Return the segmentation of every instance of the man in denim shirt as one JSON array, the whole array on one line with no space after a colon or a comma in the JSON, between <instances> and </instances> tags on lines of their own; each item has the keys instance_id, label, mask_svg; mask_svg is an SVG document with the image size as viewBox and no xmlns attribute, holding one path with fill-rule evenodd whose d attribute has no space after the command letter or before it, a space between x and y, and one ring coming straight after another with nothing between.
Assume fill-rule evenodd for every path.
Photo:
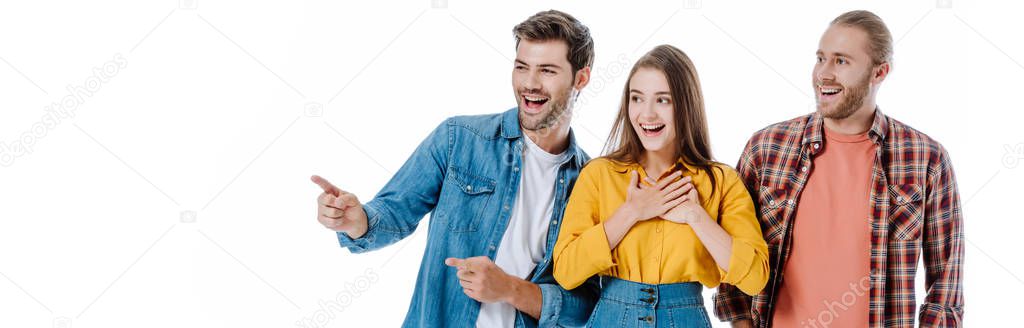
<instances>
[{"instance_id":1,"label":"man in denim shirt","mask_svg":"<svg viewBox=\"0 0 1024 328\"><path fill-rule=\"evenodd\" d=\"M372 200L362 205L355 196L314 175L313 179L324 191L318 199L318 221L337 233L341 245L356 254L388 246L411 234L425 214L431 213L428 240L411 303L403 327L435 327L468 326L487 327L582 326L590 315L597 292L592 283L570 291L560 288L551 275L551 250L557 238L564 206L578 174L589 158L577 145L570 128L573 101L589 81L594 49L588 28L568 14L552 10L538 13L514 28L517 52L512 77L518 107L498 114L448 118L426 138L392 179Z\"/></svg>"}]
</instances>

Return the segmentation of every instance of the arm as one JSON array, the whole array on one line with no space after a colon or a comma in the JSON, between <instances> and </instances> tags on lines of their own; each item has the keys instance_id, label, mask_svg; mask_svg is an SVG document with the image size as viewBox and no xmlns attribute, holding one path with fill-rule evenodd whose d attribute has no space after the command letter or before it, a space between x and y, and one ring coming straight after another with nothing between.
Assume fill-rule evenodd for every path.
<instances>
[{"instance_id":1,"label":"arm","mask_svg":"<svg viewBox=\"0 0 1024 328\"><path fill-rule=\"evenodd\" d=\"M723 199L720 206L719 213L720 228L712 219L708 224L719 228L722 233L732 237L727 244L721 239L722 244L716 246L720 249L730 245L727 271L720 270L722 282L736 287L746 294L751 296L760 293L766 284L770 275L768 249L755 213L755 207L746 188L737 173L727 169L724 174L723 185Z\"/></svg>"},{"instance_id":2,"label":"arm","mask_svg":"<svg viewBox=\"0 0 1024 328\"><path fill-rule=\"evenodd\" d=\"M962 222L962 216L958 191L954 173L947 153L940 146L938 159L929 168L929 178L924 213L924 229L922 233L923 260L926 272L925 282L927 287L927 293L919 312L921 327L962 327L963 306L964 302L962 292L962 264L964 254Z\"/></svg>"},{"instance_id":3,"label":"arm","mask_svg":"<svg viewBox=\"0 0 1024 328\"><path fill-rule=\"evenodd\" d=\"M733 237L720 226L703 211L700 211L697 216L694 216L692 220L688 222L698 238L714 259L720 270L729 270L730 262L733 252Z\"/></svg>"},{"instance_id":4,"label":"arm","mask_svg":"<svg viewBox=\"0 0 1024 328\"><path fill-rule=\"evenodd\" d=\"M484 256L478 256L464 259L456 258L448 258L444 261L446 265L457 269L457 276L464 293L469 297L482 303L488 303L505 302L534 318L540 318L542 298L541 290L538 285L520 278L507 274L488 257Z\"/></svg>"},{"instance_id":5,"label":"arm","mask_svg":"<svg viewBox=\"0 0 1024 328\"><path fill-rule=\"evenodd\" d=\"M565 290L557 284L543 283L534 283L518 278L512 277L512 287L510 293L504 300L525 315L524 319L533 320L535 325L539 327L573 327L582 326L588 321L599 293L596 283L591 278L583 285L572 290Z\"/></svg>"},{"instance_id":6,"label":"arm","mask_svg":"<svg viewBox=\"0 0 1024 328\"><path fill-rule=\"evenodd\" d=\"M541 287L533 283L516 277L512 277L513 281L513 287L510 295L506 298L506 302L513 306L519 311L524 313L535 319L540 318L542 310L542 303L543 297Z\"/></svg>"},{"instance_id":7,"label":"arm","mask_svg":"<svg viewBox=\"0 0 1024 328\"><path fill-rule=\"evenodd\" d=\"M557 284L549 283L541 283L536 285L540 287L542 295L542 306L538 320L537 327L583 327L588 320L599 296L599 290L596 277L590 277L583 285L571 290L565 290Z\"/></svg>"},{"instance_id":8,"label":"arm","mask_svg":"<svg viewBox=\"0 0 1024 328\"><path fill-rule=\"evenodd\" d=\"M768 278L768 263L767 246L754 213L754 206L747 191L736 173L732 169L723 168L722 183L722 196L718 211L718 219L711 218L702 206L695 189L686 194L687 201L665 215L665 219L675 222L690 225L699 239L715 261L719 270L721 281L735 286L748 295L758 294L766 283Z\"/></svg>"},{"instance_id":9,"label":"arm","mask_svg":"<svg viewBox=\"0 0 1024 328\"><path fill-rule=\"evenodd\" d=\"M697 237L710 254L720 270L729 270L730 261L732 257L732 247L733 239L731 235L712 219L703 207L697 190L693 188L683 196L685 201L665 214L663 218L672 222L689 225ZM723 203L728 201L727 197L723 199Z\"/></svg>"},{"instance_id":10,"label":"arm","mask_svg":"<svg viewBox=\"0 0 1024 328\"><path fill-rule=\"evenodd\" d=\"M632 226L639 222L639 214L634 210L627 206L620 206L612 215L610 218L603 223L603 227L607 240L610 249L614 249L621 241Z\"/></svg>"},{"instance_id":11,"label":"arm","mask_svg":"<svg viewBox=\"0 0 1024 328\"><path fill-rule=\"evenodd\" d=\"M377 195L363 206L367 220L367 231L362 236L351 236L345 232L338 232L337 236L342 247L347 247L352 253L360 253L375 250L392 244L410 235L415 229L422 218L436 206L446 169L448 156L450 151L448 123L446 120L434 130L417 148L405 163Z\"/></svg>"},{"instance_id":12,"label":"arm","mask_svg":"<svg viewBox=\"0 0 1024 328\"><path fill-rule=\"evenodd\" d=\"M556 284L546 283L534 283L507 274L487 257L482 256L465 259L451 258L446 259L445 264L457 268L457 275L464 292L468 297L483 303L506 302L527 316L523 318L537 321L540 327L564 326L581 326L586 322L594 305L597 294L592 279L588 280L589 284L567 291ZM543 274L540 281L550 281L550 269Z\"/></svg>"},{"instance_id":13,"label":"arm","mask_svg":"<svg viewBox=\"0 0 1024 328\"><path fill-rule=\"evenodd\" d=\"M717 318L722 321L731 321L734 327L740 327L751 324L751 297L743 292L735 286L727 283L721 283L713 297L715 305L714 311ZM741 154L737 167L738 176L746 188L749 194L756 196L758 191L758 187L760 183L755 161L756 157L752 145L758 140L756 135L749 140ZM755 215L757 212L757 204L755 201L754 205Z\"/></svg>"},{"instance_id":14,"label":"arm","mask_svg":"<svg viewBox=\"0 0 1024 328\"><path fill-rule=\"evenodd\" d=\"M609 268L615 264L611 256L611 250L605 229L600 220L598 210L598 196L600 191L596 183L596 170L600 170L598 162L592 162L583 168L576 182L566 206L557 240L553 249L553 277L565 290L571 290L583 284L588 278Z\"/></svg>"}]
</instances>

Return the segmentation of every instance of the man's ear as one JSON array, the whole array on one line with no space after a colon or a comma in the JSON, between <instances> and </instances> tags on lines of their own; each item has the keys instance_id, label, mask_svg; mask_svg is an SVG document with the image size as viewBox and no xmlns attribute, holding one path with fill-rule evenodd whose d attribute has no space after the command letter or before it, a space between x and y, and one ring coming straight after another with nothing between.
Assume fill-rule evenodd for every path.
<instances>
[{"instance_id":1,"label":"man's ear","mask_svg":"<svg viewBox=\"0 0 1024 328\"><path fill-rule=\"evenodd\" d=\"M876 66L873 70L872 79L872 83L876 85L880 84L889 74L891 72L892 66L891 62L887 61Z\"/></svg>"},{"instance_id":2,"label":"man's ear","mask_svg":"<svg viewBox=\"0 0 1024 328\"><path fill-rule=\"evenodd\" d=\"M590 82L591 67L587 66L577 71L575 75L574 88L580 91Z\"/></svg>"}]
</instances>

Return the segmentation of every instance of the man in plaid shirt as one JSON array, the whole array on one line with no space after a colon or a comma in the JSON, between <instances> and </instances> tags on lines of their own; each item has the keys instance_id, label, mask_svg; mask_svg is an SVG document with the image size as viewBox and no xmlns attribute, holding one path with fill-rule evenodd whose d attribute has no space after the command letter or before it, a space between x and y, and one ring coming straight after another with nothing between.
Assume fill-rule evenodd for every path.
<instances>
[{"instance_id":1,"label":"man in plaid shirt","mask_svg":"<svg viewBox=\"0 0 1024 328\"><path fill-rule=\"evenodd\" d=\"M813 75L817 112L770 126L755 133L747 144L737 167L758 207L761 226L770 251L771 277L765 289L753 298L733 287L723 284L714 298L716 315L736 327L914 327L914 317L919 318L921 327L961 327L963 312L962 278L964 239L958 191L949 156L938 142L910 127L883 114L874 103L879 86L891 70L892 36L880 18L867 11L852 11L835 18L821 38ZM916 309L914 283L919 255L923 255L927 295L920 309Z\"/></svg>"}]
</instances>

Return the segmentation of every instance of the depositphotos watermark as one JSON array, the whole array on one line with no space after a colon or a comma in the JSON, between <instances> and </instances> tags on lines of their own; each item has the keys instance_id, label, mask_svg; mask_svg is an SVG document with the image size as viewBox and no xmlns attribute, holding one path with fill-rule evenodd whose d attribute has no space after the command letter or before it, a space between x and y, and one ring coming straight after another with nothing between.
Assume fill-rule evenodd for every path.
<instances>
[{"instance_id":1,"label":"depositphotos watermark","mask_svg":"<svg viewBox=\"0 0 1024 328\"><path fill-rule=\"evenodd\" d=\"M1003 146L1004 150L1004 154L1002 158L1002 162L1004 166L1009 169L1015 168L1019 165L1021 161L1024 161L1024 143L1019 143L1015 145L1011 145L1007 144Z\"/></svg>"},{"instance_id":2,"label":"depositphotos watermark","mask_svg":"<svg viewBox=\"0 0 1024 328\"><path fill-rule=\"evenodd\" d=\"M374 269L368 268L363 274L344 284L343 290L339 292L331 299L322 299L318 302L319 308L311 314L295 322L295 326L306 328L318 328L325 327L366 291L374 284L379 281L379 277Z\"/></svg>"},{"instance_id":3,"label":"depositphotos watermark","mask_svg":"<svg viewBox=\"0 0 1024 328\"><path fill-rule=\"evenodd\" d=\"M0 141L0 166L11 166L17 158L32 153L36 143L65 120L74 117L79 106L100 91L103 85L107 83L123 69L127 67L128 62L119 52L111 59L99 66L92 69L93 74L78 85L70 85L66 86L67 94L58 101L52 103L44 108L45 112L37 122L33 123L29 129L21 133L18 138L9 142Z\"/></svg>"},{"instance_id":4,"label":"depositphotos watermark","mask_svg":"<svg viewBox=\"0 0 1024 328\"><path fill-rule=\"evenodd\" d=\"M824 310L820 311L817 316L801 322L801 328L828 328L837 319L852 306L859 301L863 301L863 296L870 292L871 282L871 277L869 275L863 277L856 282L849 283L849 289L845 292L837 299L823 301Z\"/></svg>"},{"instance_id":5,"label":"depositphotos watermark","mask_svg":"<svg viewBox=\"0 0 1024 328\"><path fill-rule=\"evenodd\" d=\"M624 53L620 53L614 60L599 68L592 71L591 79L587 86L581 93L577 103L576 108L584 107L589 103L591 99L602 93L609 87L615 88L619 87L611 84L618 78L624 74L628 73L630 69L628 57Z\"/></svg>"}]
</instances>

